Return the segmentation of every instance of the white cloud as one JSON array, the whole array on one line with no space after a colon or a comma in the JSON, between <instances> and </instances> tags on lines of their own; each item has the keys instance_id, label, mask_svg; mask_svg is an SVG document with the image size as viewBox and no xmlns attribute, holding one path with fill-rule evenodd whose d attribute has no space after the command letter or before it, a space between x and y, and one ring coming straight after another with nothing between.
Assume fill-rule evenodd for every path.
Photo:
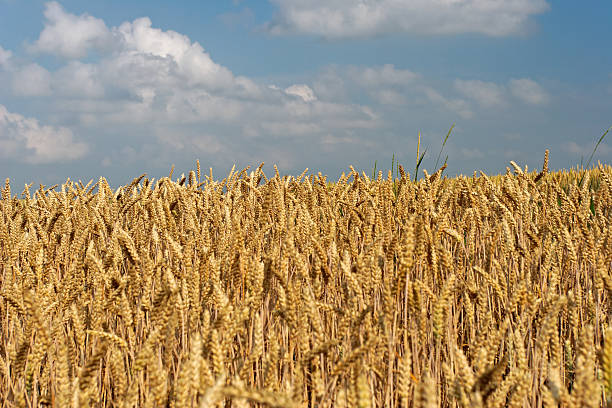
<instances>
[{"instance_id":1,"label":"white cloud","mask_svg":"<svg viewBox=\"0 0 612 408\"><path fill-rule=\"evenodd\" d=\"M549 97L546 91L536 82L527 78L521 79L513 79L509 81L509 87L512 94L518 99L530 105L543 105L549 102Z\"/></svg>"},{"instance_id":2,"label":"white cloud","mask_svg":"<svg viewBox=\"0 0 612 408\"><path fill-rule=\"evenodd\" d=\"M317 75L313 82L313 90L318 97L325 100L348 100L347 89L345 85L345 75L340 74L336 66L329 66Z\"/></svg>"},{"instance_id":3,"label":"white cloud","mask_svg":"<svg viewBox=\"0 0 612 408\"><path fill-rule=\"evenodd\" d=\"M300 97L303 101L307 102L311 102L317 100L313 90L307 85L303 84L297 84L289 87L285 89L285 93L289 95L294 95Z\"/></svg>"},{"instance_id":4,"label":"white cloud","mask_svg":"<svg viewBox=\"0 0 612 408\"><path fill-rule=\"evenodd\" d=\"M60 105L64 111L79 113L89 126L112 123L118 124L173 125L210 123L231 127L250 128L250 134L265 134L262 123L283 123L288 132L287 137L302 134L306 122L324 123L326 130L335 129L371 127L376 118L355 105L330 104L321 102L311 87L305 84L292 85L284 89L262 86L245 77L233 75L231 71L215 62L199 43L193 42L186 36L171 30L165 31L153 27L149 18L141 18L110 29L119 44L114 51L96 64L70 63L56 73L56 94L65 99ZM70 77L74 78L72 84L65 83ZM59 82L66 84L65 89Z\"/></svg>"},{"instance_id":5,"label":"white cloud","mask_svg":"<svg viewBox=\"0 0 612 408\"><path fill-rule=\"evenodd\" d=\"M301 0L272 0L279 8L279 13L275 20L266 24L266 29L273 34L299 33L312 34L330 38L371 36L389 33L404 33L434 35L451 35L465 33L474 33L492 36L507 36L523 32L531 16L545 12L550 8L546 0L380 0L376 1L330 0L305 1Z\"/></svg>"},{"instance_id":6,"label":"white cloud","mask_svg":"<svg viewBox=\"0 0 612 408\"><path fill-rule=\"evenodd\" d=\"M77 61L71 61L65 66L58 70L53 76L53 86L57 93L65 97L82 98L98 98L104 96L104 86L99 77L99 69L97 65L93 64L87 64Z\"/></svg>"},{"instance_id":7,"label":"white cloud","mask_svg":"<svg viewBox=\"0 0 612 408\"><path fill-rule=\"evenodd\" d=\"M18 69L13 75L15 93L22 95L35 95L50 94L56 115L71 122L93 128L105 129L111 126L135 126L173 129L204 124L224 128L208 135L239 133L236 129L249 129L249 135L264 135L273 128L289 137L302 136L307 129L315 132L346 131L353 129L371 128L376 126L378 115L364 107L349 103L333 103L320 101L310 84L296 84L274 89L261 85L246 77L236 76L227 68L215 62L199 43L180 33L153 27L150 19L145 17L110 28L101 20L86 14L79 16L66 12L57 2L49 2L45 11L46 23L34 49L70 58L81 58L90 50L110 51L98 54L94 62L71 61L51 74L39 65ZM379 73L394 83L405 81L407 73L386 65ZM170 132L176 140L176 146L191 143L186 130ZM161 140L158 132L150 132L151 137ZM108 46L109 37L113 43L113 47ZM314 128L309 123L317 123Z\"/></svg>"},{"instance_id":8,"label":"white cloud","mask_svg":"<svg viewBox=\"0 0 612 408\"><path fill-rule=\"evenodd\" d=\"M6 50L0 46L0 67L5 68L3 69L8 69L9 65L9 60L10 60L12 56L12 52L10 50Z\"/></svg>"},{"instance_id":9,"label":"white cloud","mask_svg":"<svg viewBox=\"0 0 612 408\"><path fill-rule=\"evenodd\" d=\"M206 53L200 44L196 42L192 43L187 36L181 34L171 30L165 31L152 27L152 21L147 17L138 19L131 23L124 23L114 31L120 35L124 43L124 52L129 56L131 52L168 59L176 64L176 71L188 81L190 85L201 84L211 88L221 89L232 85L234 80L232 73L226 68L213 62L208 53Z\"/></svg>"},{"instance_id":10,"label":"white cloud","mask_svg":"<svg viewBox=\"0 0 612 408\"><path fill-rule=\"evenodd\" d=\"M362 68L350 67L348 75L362 86L367 87L392 86L405 86L412 83L420 77L419 75L409 70L397 69L391 64L386 64L382 66Z\"/></svg>"},{"instance_id":11,"label":"white cloud","mask_svg":"<svg viewBox=\"0 0 612 408\"><path fill-rule=\"evenodd\" d=\"M440 92L441 87L428 85L422 75L390 64L367 67L330 67L310 82L287 83L282 88L258 83L249 78L235 75L227 68L215 62L200 44L177 32L155 28L148 17L107 28L103 21L87 16L79 17L60 10L61 21L98 21L113 38L115 46L85 62L70 60L52 73L39 66L23 67L10 71L15 83L25 87L36 82L17 79L39 75L38 85L19 90L20 94L41 95L46 94L53 123L70 123L75 132L86 132L100 137L96 151L108 140L120 140L121 146L148 146L149 157L170 157L170 152L197 152L234 157L244 146L264 146L260 141L271 135L284 147L277 147L289 153L292 141L307 138L325 145L328 152L342 148L335 141L351 139L363 147L372 131L396 126L390 119L398 110L387 106L409 105L405 119L413 121L412 108L429 111L441 118L455 117L470 118L474 115L469 100ZM95 160L103 166L130 163L146 159L142 152L105 145L104 152ZM85 54L92 48L103 49L96 41L80 41L81 49L58 40L56 48L48 47L58 55ZM67 128L46 128L62 136L57 145L73 139ZM270 153L266 147L256 151L249 147L249 155Z\"/></svg>"},{"instance_id":12,"label":"white cloud","mask_svg":"<svg viewBox=\"0 0 612 408\"><path fill-rule=\"evenodd\" d=\"M12 85L14 94L21 96L40 96L49 95L51 92L51 73L44 68L37 64L30 64L14 72Z\"/></svg>"},{"instance_id":13,"label":"white cloud","mask_svg":"<svg viewBox=\"0 0 612 408\"><path fill-rule=\"evenodd\" d=\"M112 36L102 19L95 18L86 14L79 16L65 12L61 5L55 1L45 3L46 7L44 13L46 19L45 26L38 39L31 49L34 51L43 52L67 58L77 59L86 56L89 49L104 49L109 47L112 41Z\"/></svg>"},{"instance_id":14,"label":"white cloud","mask_svg":"<svg viewBox=\"0 0 612 408\"><path fill-rule=\"evenodd\" d=\"M409 70L396 68L391 64L385 64L385 65L369 67L357 67L353 66L348 68L345 77L354 82L354 87L357 88L365 89L371 98L382 105L403 105L407 103L407 99L405 94L408 89L415 90L422 79L421 75ZM333 86L334 82L338 83L338 74L335 79L330 77L331 81L326 81L328 86Z\"/></svg>"},{"instance_id":15,"label":"white cloud","mask_svg":"<svg viewBox=\"0 0 612 408\"><path fill-rule=\"evenodd\" d=\"M459 99L450 99L444 96L434 89L425 85L422 89L429 101L434 103L448 110L458 114L463 118L468 119L473 117L474 115L469 105L465 100Z\"/></svg>"},{"instance_id":16,"label":"white cloud","mask_svg":"<svg viewBox=\"0 0 612 408\"><path fill-rule=\"evenodd\" d=\"M454 88L459 92L465 96L476 101L479 104L484 107L499 106L504 105L504 87L491 82L486 82L478 80L460 80L458 79L454 81Z\"/></svg>"},{"instance_id":17,"label":"white cloud","mask_svg":"<svg viewBox=\"0 0 612 408\"><path fill-rule=\"evenodd\" d=\"M219 95L215 95L203 90L175 90L165 103L165 111L168 121L178 123L182 122L193 123L201 123L209 121L224 122L231 122L239 119L247 107L249 103Z\"/></svg>"},{"instance_id":18,"label":"white cloud","mask_svg":"<svg viewBox=\"0 0 612 408\"><path fill-rule=\"evenodd\" d=\"M372 101L382 105L392 106L410 105L414 107L424 107L432 112L437 108L452 112L465 119L473 118L475 114L473 101L481 107L507 107L509 86L478 80L455 80L452 84L452 89L457 92L446 95L439 84L429 84L429 79L421 74L410 70L397 68L390 64L378 66L366 67L351 66L343 68L332 66L323 71L314 81L314 88L317 94L328 100L350 100L362 96L358 93L365 91Z\"/></svg>"},{"instance_id":19,"label":"white cloud","mask_svg":"<svg viewBox=\"0 0 612 408\"><path fill-rule=\"evenodd\" d=\"M35 118L27 118L19 114L9 112L5 106L0 105L0 154L6 159L22 158L26 162L32 164L52 163L56 162L60 163L74 160L84 157L89 150L85 143L75 141L71 130L63 127L42 126Z\"/></svg>"},{"instance_id":20,"label":"white cloud","mask_svg":"<svg viewBox=\"0 0 612 408\"><path fill-rule=\"evenodd\" d=\"M381 104L386 105L403 105L407 103L406 97L400 93L394 90L390 89L382 89L379 91L372 92L372 96Z\"/></svg>"}]
</instances>

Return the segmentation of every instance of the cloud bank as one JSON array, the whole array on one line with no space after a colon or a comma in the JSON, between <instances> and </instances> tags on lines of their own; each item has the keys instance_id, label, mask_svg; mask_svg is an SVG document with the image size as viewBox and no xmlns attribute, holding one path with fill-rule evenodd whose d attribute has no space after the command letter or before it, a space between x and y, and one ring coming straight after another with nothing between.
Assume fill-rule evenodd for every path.
<instances>
[{"instance_id":1,"label":"cloud bank","mask_svg":"<svg viewBox=\"0 0 612 408\"><path fill-rule=\"evenodd\" d=\"M207 153L234 153L243 136L254 140L271 134L289 139L309 133L312 138L325 137L330 133L377 127L377 117L367 108L358 104L321 101L307 84L294 84L283 88L260 84L247 77L234 75L229 69L215 62L207 51L198 43L175 31L155 28L149 18L143 17L110 28L101 20L86 14L77 15L66 12L58 2L46 3L44 28L36 42L29 47L31 51L55 56L66 63L53 72L35 63L15 67L10 73L13 95L22 98L46 98L53 101L50 112L82 129L106 129L110 132L138 127L138 132L149 135L147 142L160 148ZM0 48L0 63L5 66L12 54ZM163 131L173 134L171 144ZM121 156L126 149L117 149L116 155ZM98 57L85 60L94 51ZM66 141L73 136L66 134L62 140ZM50 153L48 161L58 156ZM108 164L109 158L99 160Z\"/></svg>"},{"instance_id":2,"label":"cloud bank","mask_svg":"<svg viewBox=\"0 0 612 408\"><path fill-rule=\"evenodd\" d=\"M389 153L389 146L398 141L412 146L412 135L405 140L406 129L417 131L424 125L437 130L423 133L423 141L439 140L438 130L445 133L450 125L460 119L464 123L494 116L501 118L517 106L542 107L550 103L549 91L533 78L515 78L502 83L469 78L443 82L422 73L390 64L363 66L326 66L320 71L294 81L286 78L270 83L239 75L216 61L200 43L179 32L157 28L147 16L110 27L102 20L87 14L77 15L69 13L57 2L46 3L44 27L39 37L29 48L34 58L50 54L57 63L50 67L39 61L15 57L12 52L0 47L0 84L0 96L13 99L0 106L0 142L4 158L14 163L57 164L79 161L88 167L98 166L97 175L111 170L123 173L146 165L167 168L168 164L198 158L212 166L223 166L229 162L258 164L263 160L295 171L342 162L343 171L353 160ZM470 160L487 156L485 148L454 147L457 157ZM310 2L311 7L349 7L343 0L323 3ZM455 2L443 7L477 7L474 1ZM405 7L404 2L396 1L394 7ZM505 3L493 3L502 11Z\"/></svg>"},{"instance_id":3,"label":"cloud bank","mask_svg":"<svg viewBox=\"0 0 612 408\"><path fill-rule=\"evenodd\" d=\"M376 1L330 0L305 1L301 0L272 0L279 8L279 12L275 19L266 24L265 28L271 33L278 35L293 33L306 34L332 38L360 37L396 33L405 33L421 35L448 35L472 33L495 37L499 37L520 34L526 30L531 16L546 12L550 8L545 0L381 0Z\"/></svg>"}]
</instances>

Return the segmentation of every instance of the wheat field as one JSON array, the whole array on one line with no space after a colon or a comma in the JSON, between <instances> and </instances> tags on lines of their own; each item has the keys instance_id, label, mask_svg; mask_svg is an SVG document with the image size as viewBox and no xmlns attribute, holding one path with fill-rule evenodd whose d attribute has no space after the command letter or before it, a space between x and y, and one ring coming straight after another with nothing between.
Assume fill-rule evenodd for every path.
<instances>
[{"instance_id":1,"label":"wheat field","mask_svg":"<svg viewBox=\"0 0 612 408\"><path fill-rule=\"evenodd\" d=\"M8 178L2 192L0 231L0 395L3 407L440 407L612 407L612 167L602 164L590 170L548 173L548 154L541 172L528 172L514 163L505 175L445 178L441 169L414 182L400 165L401 178L370 178L353 170L333 184L321 176L280 177L277 170L269 180L261 169L233 171L219 183L200 173L200 167L174 182L171 176L155 181L142 176L114 192L103 177L96 185L68 182L57 192L50 188L13 196Z\"/></svg>"}]
</instances>

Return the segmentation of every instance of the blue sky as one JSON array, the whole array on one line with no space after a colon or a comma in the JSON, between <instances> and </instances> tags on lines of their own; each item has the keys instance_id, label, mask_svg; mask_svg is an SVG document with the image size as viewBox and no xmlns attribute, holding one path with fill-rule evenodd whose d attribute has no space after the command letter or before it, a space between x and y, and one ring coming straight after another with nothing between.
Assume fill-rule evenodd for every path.
<instances>
[{"instance_id":1,"label":"blue sky","mask_svg":"<svg viewBox=\"0 0 612 408\"><path fill-rule=\"evenodd\" d=\"M264 171L270 176L276 163L282 174L300 175L306 167L312 173L320 172L335 180L351 166L370 175L375 160L379 169L389 170L393 154L411 175L415 164L417 133L421 132L421 151L427 148L423 166L432 173L443 139L452 124L456 125L441 157L448 155L447 174L503 173L511 160L531 169L541 166L544 150L550 149L550 168L569 168L588 158L598 138L612 123L612 3L608 1L482 0L325 0L242 0L165 2L159 1L37 1L0 0L0 177L10 179L15 191L21 191L25 183L62 184L66 179L88 181L103 176L116 188L145 172L155 178L165 177L174 163L176 177L191 170L199 158L203 172L212 166L216 180L225 177L234 163L240 169L265 162ZM610 163L612 148L609 135L600 146L593 160Z\"/></svg>"}]
</instances>

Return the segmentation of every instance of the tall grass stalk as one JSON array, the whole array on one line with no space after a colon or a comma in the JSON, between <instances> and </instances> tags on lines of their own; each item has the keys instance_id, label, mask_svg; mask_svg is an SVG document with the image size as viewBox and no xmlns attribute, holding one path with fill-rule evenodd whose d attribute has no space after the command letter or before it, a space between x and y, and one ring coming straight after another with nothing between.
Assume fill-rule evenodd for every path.
<instances>
[{"instance_id":1,"label":"tall grass stalk","mask_svg":"<svg viewBox=\"0 0 612 408\"><path fill-rule=\"evenodd\" d=\"M416 183L418 175L418 170L427 151L427 148L419 158L420 148L420 130L418 133L417 152L417 160L415 168L414 180Z\"/></svg>"},{"instance_id":2,"label":"tall grass stalk","mask_svg":"<svg viewBox=\"0 0 612 408\"><path fill-rule=\"evenodd\" d=\"M610 126L602 135L599 139L595 146L595 147L590 157L586 167L588 169L590 165L592 159L599 145L607 134L612 128L612 126ZM584 173L580 179L578 186L581 187L586 173ZM582 159L581 161L581 169L582 167Z\"/></svg>"},{"instance_id":3,"label":"tall grass stalk","mask_svg":"<svg viewBox=\"0 0 612 408\"><path fill-rule=\"evenodd\" d=\"M449 130L444 140L440 151L434 167L436 169L438 169L438 164L440 156L447 141L452 131L455 126L455 124L453 124ZM443 165L447 163L448 155L446 157Z\"/></svg>"},{"instance_id":4,"label":"tall grass stalk","mask_svg":"<svg viewBox=\"0 0 612 408\"><path fill-rule=\"evenodd\" d=\"M420 148L420 143L421 135L420 137L420 130L418 133L416 162L414 176L414 182L416 182L418 178L418 171L427 151L427 148L421 155ZM395 187L396 183L396 177L399 177L399 160L396 164L394 157L394 152L392 158L392 163L391 168L393 181L394 185L393 188L395 192L396 189ZM455 125L454 123L450 128L445 137L442 144L441 149L436 160L435 169L438 169L438 165L441 154L444 148ZM372 171L372 179L376 179L377 171L377 160L375 160L375 164ZM448 154L444 161L443 166L447 164Z\"/></svg>"}]
</instances>

